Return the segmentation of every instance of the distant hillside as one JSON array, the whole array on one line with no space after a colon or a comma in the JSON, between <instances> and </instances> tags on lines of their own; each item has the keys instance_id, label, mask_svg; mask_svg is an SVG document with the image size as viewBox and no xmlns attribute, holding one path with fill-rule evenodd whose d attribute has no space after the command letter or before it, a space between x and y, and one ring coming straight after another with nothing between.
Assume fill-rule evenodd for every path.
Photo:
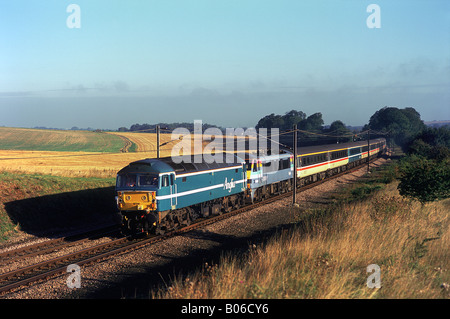
<instances>
[{"instance_id":1,"label":"distant hillside","mask_svg":"<svg viewBox=\"0 0 450 319\"><path fill-rule=\"evenodd\" d=\"M0 149L5 150L24 150L47 151L64 151L75 152L79 151L90 152L119 152L124 146L124 140L118 136L104 133L87 131L48 130L0 127Z\"/></svg>"},{"instance_id":2,"label":"distant hillside","mask_svg":"<svg viewBox=\"0 0 450 319\"><path fill-rule=\"evenodd\" d=\"M425 121L424 124L428 126L437 128L443 126L450 125L450 120L441 120L437 121L436 120L432 121Z\"/></svg>"}]
</instances>

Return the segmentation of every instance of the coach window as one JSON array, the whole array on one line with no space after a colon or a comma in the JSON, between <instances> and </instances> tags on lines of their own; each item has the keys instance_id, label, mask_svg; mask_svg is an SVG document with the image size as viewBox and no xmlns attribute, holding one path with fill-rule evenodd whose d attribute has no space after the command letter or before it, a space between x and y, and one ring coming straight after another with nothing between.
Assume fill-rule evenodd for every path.
<instances>
[{"instance_id":1,"label":"coach window","mask_svg":"<svg viewBox=\"0 0 450 319\"><path fill-rule=\"evenodd\" d=\"M290 160L288 159L282 159L281 161L280 159L279 165L280 163L280 168L279 168L280 170L285 169L291 168L290 167Z\"/></svg>"}]
</instances>

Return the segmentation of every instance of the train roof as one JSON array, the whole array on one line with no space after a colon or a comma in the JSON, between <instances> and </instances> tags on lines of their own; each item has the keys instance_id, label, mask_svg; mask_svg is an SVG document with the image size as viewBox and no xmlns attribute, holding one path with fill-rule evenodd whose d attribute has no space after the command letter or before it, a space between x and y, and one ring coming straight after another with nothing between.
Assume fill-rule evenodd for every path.
<instances>
[{"instance_id":1,"label":"train roof","mask_svg":"<svg viewBox=\"0 0 450 319\"><path fill-rule=\"evenodd\" d=\"M259 155L259 156L255 153L250 153L246 154L245 158L246 160L259 159L265 161L267 161L276 160L280 158L288 158L291 156L293 156L293 153L287 150L282 149L281 151L280 149L280 153L274 154L267 154Z\"/></svg>"},{"instance_id":2,"label":"train roof","mask_svg":"<svg viewBox=\"0 0 450 319\"><path fill-rule=\"evenodd\" d=\"M365 146L367 145L367 141L356 141L358 142L353 142L334 144L319 145L315 146L299 147L297 150L298 155L302 155L300 156L306 155L325 152L333 151L337 151L350 148L357 147ZM370 144L378 143L386 140L383 138L378 138L376 139L372 139L370 140Z\"/></svg>"},{"instance_id":3,"label":"train roof","mask_svg":"<svg viewBox=\"0 0 450 319\"><path fill-rule=\"evenodd\" d=\"M213 163L207 163L205 160L205 155L201 156L201 162L195 163L198 159L193 155L169 157L160 158L160 159L149 158L133 162L120 170L118 174L129 173L153 173L157 174L161 173L174 172L178 175L194 172L218 169L230 167L234 167L238 165L242 165L244 161L233 154L231 163L227 163L226 153L211 155L215 158ZM218 163L216 162L218 158L222 158L222 163ZM227 161L231 161L229 157Z\"/></svg>"},{"instance_id":4,"label":"train roof","mask_svg":"<svg viewBox=\"0 0 450 319\"><path fill-rule=\"evenodd\" d=\"M149 158L133 162L119 171L118 174L131 173L153 173L157 174L171 172L182 175L187 173L232 167L244 164L244 160L234 154L227 154L233 156L231 162L226 153L212 155L214 160L213 163L207 163L204 155L200 157L201 163L195 163L199 160L193 155L160 158L160 159ZM367 141L354 142L313 146L303 147L298 147L298 154L302 156L331 151L337 151L354 147L367 146ZM289 151L284 153L273 155L264 155L268 160L281 156L290 156ZM370 144L377 143L386 140L383 138L370 140ZM245 156L247 160L257 156L249 154ZM216 159L221 159L222 163L218 163Z\"/></svg>"}]
</instances>

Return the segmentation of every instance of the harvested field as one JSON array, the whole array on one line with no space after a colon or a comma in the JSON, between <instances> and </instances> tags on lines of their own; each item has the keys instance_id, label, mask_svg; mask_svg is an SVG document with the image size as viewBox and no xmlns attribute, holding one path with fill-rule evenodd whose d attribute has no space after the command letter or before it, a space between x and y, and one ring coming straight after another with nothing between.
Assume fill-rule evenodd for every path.
<instances>
[{"instance_id":1,"label":"harvested field","mask_svg":"<svg viewBox=\"0 0 450 319\"><path fill-rule=\"evenodd\" d=\"M138 152L148 152L148 157L156 157L157 147L157 133L143 133L121 132L109 132L108 134L124 137L132 142L136 144ZM180 141L171 141L171 134L160 134L161 152L161 157L170 156L171 150L173 145L177 144Z\"/></svg>"},{"instance_id":2,"label":"harvested field","mask_svg":"<svg viewBox=\"0 0 450 319\"><path fill-rule=\"evenodd\" d=\"M157 143L157 133L144 133L122 132L109 132L109 134L113 134L127 139L136 144L138 152L148 152L148 157L156 157ZM160 146L161 157L171 156L172 148L175 146L181 150L180 154L183 154L183 150L190 150L190 154L194 154L194 134L191 134L191 139L187 138L175 139L172 140L172 134L160 134L160 138L161 148ZM214 148L216 142L224 152L226 149L225 143L226 141L226 136L220 135L216 136L202 134L202 146L204 150L207 145L211 152ZM246 136L239 136L234 138L237 140L248 139ZM237 149L236 144L234 149ZM246 144L246 149L249 147Z\"/></svg>"},{"instance_id":3,"label":"harvested field","mask_svg":"<svg viewBox=\"0 0 450 319\"><path fill-rule=\"evenodd\" d=\"M8 151L0 150L0 171L31 173L71 177L115 177L117 171L129 163L140 159L145 158L145 153L106 153L84 152L58 152L36 151Z\"/></svg>"},{"instance_id":4,"label":"harvested field","mask_svg":"<svg viewBox=\"0 0 450 319\"><path fill-rule=\"evenodd\" d=\"M4 128L0 128L0 171L21 173L41 174L70 177L99 177L104 178L115 177L117 171L131 162L142 159L156 157L156 133L150 133L114 132L102 133L83 131L68 131ZM194 153L194 135L189 138L172 140L172 134L161 134L161 157L171 156L172 149L175 145L179 150L179 154ZM209 151L213 150L209 140L202 140L202 147L209 146Z\"/></svg>"}]
</instances>

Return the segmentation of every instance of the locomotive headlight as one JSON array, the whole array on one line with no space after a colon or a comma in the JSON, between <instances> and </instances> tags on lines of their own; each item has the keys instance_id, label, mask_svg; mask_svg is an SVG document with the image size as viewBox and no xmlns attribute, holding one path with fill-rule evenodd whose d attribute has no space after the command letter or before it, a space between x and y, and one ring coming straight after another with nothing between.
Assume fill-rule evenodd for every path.
<instances>
[{"instance_id":1,"label":"locomotive headlight","mask_svg":"<svg viewBox=\"0 0 450 319\"><path fill-rule=\"evenodd\" d=\"M129 195L128 194L125 198L127 201L131 200L131 196Z\"/></svg>"},{"instance_id":2,"label":"locomotive headlight","mask_svg":"<svg viewBox=\"0 0 450 319\"><path fill-rule=\"evenodd\" d=\"M144 195L141 197L142 201L147 201L147 197L148 196Z\"/></svg>"}]
</instances>

